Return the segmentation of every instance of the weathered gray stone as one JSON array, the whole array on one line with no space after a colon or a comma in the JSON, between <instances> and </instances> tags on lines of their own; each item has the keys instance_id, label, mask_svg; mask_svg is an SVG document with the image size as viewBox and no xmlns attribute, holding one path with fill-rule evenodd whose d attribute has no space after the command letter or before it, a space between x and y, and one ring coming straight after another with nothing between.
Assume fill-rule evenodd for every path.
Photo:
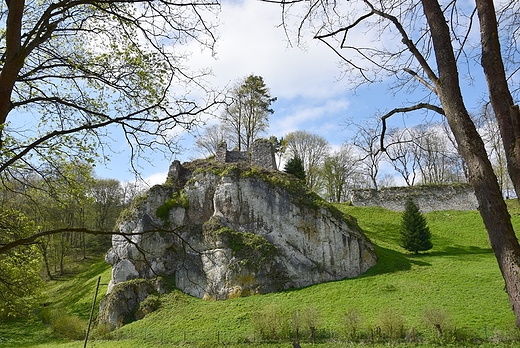
<instances>
[{"instance_id":1,"label":"weathered gray stone","mask_svg":"<svg viewBox=\"0 0 520 348\"><path fill-rule=\"evenodd\" d=\"M390 210L399 211L404 211L405 203L408 198L412 198L423 213L432 211L451 210L474 210L478 208L478 203L472 187L468 184L456 184L454 185L434 185L403 187L390 187L379 190L367 189L352 190L351 195L351 201L354 206L379 206Z\"/></svg>"},{"instance_id":2,"label":"weathered gray stone","mask_svg":"<svg viewBox=\"0 0 520 348\"><path fill-rule=\"evenodd\" d=\"M242 162L268 169L276 169L276 163L273 144L268 139L258 139L253 142L250 152L246 151L228 151L226 142L222 142L218 145L215 158L217 162L228 163L233 163Z\"/></svg>"},{"instance_id":3,"label":"weathered gray stone","mask_svg":"<svg viewBox=\"0 0 520 348\"><path fill-rule=\"evenodd\" d=\"M175 171L192 174L181 180L176 174L169 177L168 185L154 186L127 217L119 226L121 232L129 233L131 237L113 236L113 245L106 258L113 266L111 290L119 283L132 278L151 279L159 275L173 277L176 287L187 293L200 298L222 299L259 293L264 293L357 276L377 263L374 248L353 219L346 220L341 213L324 203L316 204L316 197L309 197L303 189L289 190L269 180L268 176L277 176L288 182L293 179L287 174L273 171L251 174L252 167L220 164L213 168L206 163L204 170L194 170L204 165L184 164L191 169L176 167ZM175 177L179 178L177 182L170 182ZM104 311L111 311L107 305Z\"/></svg>"},{"instance_id":4,"label":"weathered gray stone","mask_svg":"<svg viewBox=\"0 0 520 348\"><path fill-rule=\"evenodd\" d=\"M139 304L143 301L150 295L157 292L156 288L160 287L156 283L148 280L141 279L136 281L124 282L118 284L112 288L110 295L103 298L100 304L100 314L99 319L100 321L111 325L116 328L140 318L135 316L139 310Z\"/></svg>"}]
</instances>

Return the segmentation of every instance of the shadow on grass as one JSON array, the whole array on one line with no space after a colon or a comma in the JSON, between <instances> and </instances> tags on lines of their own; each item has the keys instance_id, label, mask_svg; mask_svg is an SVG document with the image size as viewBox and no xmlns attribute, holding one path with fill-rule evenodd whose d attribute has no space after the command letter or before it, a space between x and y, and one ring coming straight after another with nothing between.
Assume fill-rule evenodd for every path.
<instances>
[{"instance_id":1,"label":"shadow on grass","mask_svg":"<svg viewBox=\"0 0 520 348\"><path fill-rule=\"evenodd\" d=\"M111 266L103 261L96 261L98 262L85 263L85 269L75 274L68 274L61 279L54 281L54 286L51 285L50 304L53 309L58 309L61 307L69 308L70 312L85 320L89 318L91 306L91 301L94 295L98 276L105 272ZM106 285L107 280L101 285ZM103 289L99 290L103 293Z\"/></svg>"},{"instance_id":2,"label":"shadow on grass","mask_svg":"<svg viewBox=\"0 0 520 348\"><path fill-rule=\"evenodd\" d=\"M412 265L425 266L431 266L431 264L421 260L417 260L418 255L406 254L393 250L385 248L375 245L375 250L378 257L378 261L377 264L358 277L366 277L403 271L410 270Z\"/></svg>"},{"instance_id":3,"label":"shadow on grass","mask_svg":"<svg viewBox=\"0 0 520 348\"><path fill-rule=\"evenodd\" d=\"M51 334L50 330L42 323L33 319L29 320L25 319L0 319L0 346L15 347L27 347L40 344L56 342L56 338Z\"/></svg>"},{"instance_id":4,"label":"shadow on grass","mask_svg":"<svg viewBox=\"0 0 520 348\"><path fill-rule=\"evenodd\" d=\"M53 275L53 279L50 281L61 282L67 282L73 279L77 279L86 280L104 272L107 268L112 267L104 261L104 257L102 256L100 257L88 257L82 260L73 262L74 266L73 268L65 270L64 275Z\"/></svg>"},{"instance_id":5,"label":"shadow on grass","mask_svg":"<svg viewBox=\"0 0 520 348\"><path fill-rule=\"evenodd\" d=\"M471 246L453 246L442 249L444 250L417 254L399 252L395 250L385 248L375 245L375 251L378 256L378 260L377 264L358 277L369 277L378 275L410 270L414 266L428 267L432 264L426 261L431 257L452 257L478 255L494 254L491 248L483 248Z\"/></svg>"},{"instance_id":6,"label":"shadow on grass","mask_svg":"<svg viewBox=\"0 0 520 348\"><path fill-rule=\"evenodd\" d=\"M471 255L492 254L493 252L491 248L484 248L473 246L451 246L449 247L443 248L443 250L436 251L426 254L432 256L456 256Z\"/></svg>"}]
</instances>

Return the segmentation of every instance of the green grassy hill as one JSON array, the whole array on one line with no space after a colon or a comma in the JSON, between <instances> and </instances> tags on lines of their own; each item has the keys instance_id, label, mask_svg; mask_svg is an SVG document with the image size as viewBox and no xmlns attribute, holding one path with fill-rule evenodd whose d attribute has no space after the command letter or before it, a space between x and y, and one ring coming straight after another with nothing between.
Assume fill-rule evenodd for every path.
<instances>
[{"instance_id":1,"label":"green grassy hill","mask_svg":"<svg viewBox=\"0 0 520 348\"><path fill-rule=\"evenodd\" d=\"M513 346L520 343L510 341L518 338L503 282L478 212L443 211L425 214L433 236L434 248L428 253L417 255L407 253L398 245L401 214L378 208L339 206L341 210L357 218L360 225L375 245L379 260L378 264L363 275L356 278L322 284L285 292L219 301L203 301L175 291L160 298L160 309L135 322L111 333L94 332L95 339L89 342L89 347L155 347L190 346L213 347L220 344L261 347L290 347L297 328L303 347L345 347L347 341L359 344L366 342L382 344L389 341L398 344L428 342L432 347L441 344L475 344ZM86 325L97 277L101 274L103 285L109 281L110 269L100 261L91 265L86 271L66 281L57 281L49 284L48 305L43 311L69 315L68 324L77 319L79 325ZM58 339L48 327L35 320L27 325L20 321L0 324L0 346L13 347L83 347L83 342ZM520 210L515 202L511 202L511 213L515 227L520 230ZM443 335L435 327L437 323ZM106 292L106 285L100 291Z\"/></svg>"}]
</instances>

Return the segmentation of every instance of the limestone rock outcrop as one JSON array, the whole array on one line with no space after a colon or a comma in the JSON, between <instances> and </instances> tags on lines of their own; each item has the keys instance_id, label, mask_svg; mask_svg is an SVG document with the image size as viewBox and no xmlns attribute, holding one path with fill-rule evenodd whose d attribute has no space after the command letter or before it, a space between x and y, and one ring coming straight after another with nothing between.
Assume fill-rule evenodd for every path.
<instances>
[{"instance_id":1,"label":"limestone rock outcrop","mask_svg":"<svg viewBox=\"0 0 520 348\"><path fill-rule=\"evenodd\" d=\"M127 297L117 293L118 284L137 278L155 279L159 276L169 278L181 291L200 298L218 299L277 291L360 275L376 263L377 258L373 246L358 226L354 218L345 216L315 195L308 193L300 182L289 174L249 166L243 163L228 164L205 161L196 161L182 164L177 161L172 164L166 184L152 187L145 196L137 200L131 209L125 212L120 219L119 228L125 235L115 235L105 260L112 265L112 278L106 299L102 304L100 319L118 326L127 320L117 314L114 296ZM130 315L133 310L124 307L124 315ZM138 303L143 297L142 292L132 290L139 295Z\"/></svg>"}]
</instances>

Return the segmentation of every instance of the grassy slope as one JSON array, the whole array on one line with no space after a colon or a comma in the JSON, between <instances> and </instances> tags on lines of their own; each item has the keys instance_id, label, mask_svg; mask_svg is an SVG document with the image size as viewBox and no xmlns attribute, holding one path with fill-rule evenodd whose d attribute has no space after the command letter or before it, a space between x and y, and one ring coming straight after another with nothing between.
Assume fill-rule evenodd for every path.
<instances>
[{"instance_id":1,"label":"grassy slope","mask_svg":"<svg viewBox=\"0 0 520 348\"><path fill-rule=\"evenodd\" d=\"M36 313L39 316L46 316L50 312L60 314L65 314L79 317L84 323L86 328L90 314L92 302L98 277L101 276L101 282L98 300L106 291L107 285L111 277L111 267L102 260L86 260L82 266L85 270L73 276L68 275L58 280L49 281L45 292L46 302ZM30 347L45 343L44 346L51 347L67 343L64 340L54 337L50 329L37 318L31 318L27 321L26 319L20 319L4 322L0 320L0 347ZM76 347L80 346L77 342L70 346Z\"/></svg>"},{"instance_id":2,"label":"grassy slope","mask_svg":"<svg viewBox=\"0 0 520 348\"><path fill-rule=\"evenodd\" d=\"M514 332L514 317L510 309L502 280L478 212L460 212L444 211L427 214L427 220L433 235L434 248L430 253L419 255L406 254L398 245L400 214L383 209L340 206L342 210L356 217L368 236L377 246L378 264L360 277L279 293L215 302L206 302L175 292L164 297L163 308L140 321L128 325L114 333L121 341L94 341L95 347L109 347L156 346L157 342L203 341L210 346L219 341L236 342L254 337L250 319L256 312L270 306L284 310L289 313L296 309L305 311L312 307L317 309L320 314L320 328L339 333L344 329L344 314L350 310L358 310L363 319L362 326L367 330L380 325L382 313L397 313L404 318L406 328L414 327L425 335L430 334L422 320L425 309L446 309L454 326L481 337L489 337ZM52 284L50 301L86 319L89 311L97 274L103 274L102 283L107 283L110 274L106 266L98 263L72 281ZM56 341L49 343L48 333L41 325L33 324L26 329L36 336L32 341L42 343L38 347L83 347L81 342L63 343ZM0 324L0 338L8 331L24 332L23 326L11 324L9 328ZM519 208L515 205L511 210L516 229L520 228ZM23 344L12 336L13 346L29 347L32 335L28 334ZM4 343L10 341L4 337Z\"/></svg>"}]
</instances>

